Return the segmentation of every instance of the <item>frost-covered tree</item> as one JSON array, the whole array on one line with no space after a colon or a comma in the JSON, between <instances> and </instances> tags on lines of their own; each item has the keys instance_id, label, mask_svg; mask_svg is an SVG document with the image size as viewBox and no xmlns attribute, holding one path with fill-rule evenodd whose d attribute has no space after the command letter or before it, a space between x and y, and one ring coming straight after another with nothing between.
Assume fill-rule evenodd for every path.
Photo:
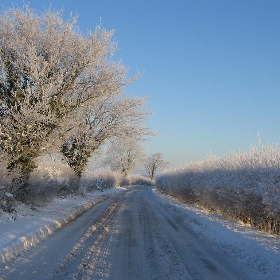
<instances>
[{"instance_id":1,"label":"frost-covered tree","mask_svg":"<svg viewBox=\"0 0 280 280\"><path fill-rule=\"evenodd\" d=\"M0 144L1 152L5 154L8 160L7 168L12 171L17 169L20 174L15 183L19 183L21 194L24 195L25 190L24 186L31 171L35 168L34 159L44 151L55 144L62 145L62 140L71 136L71 132L76 124L77 115L83 117L83 111L94 106L99 98L104 99L116 94L132 80L125 78L127 70L121 63L116 63L112 59L116 46L111 39L114 32L104 30L99 26L85 36L81 34L76 26L76 18L71 18L68 22L63 21L61 12L53 12L49 10L39 15L27 6L22 9L12 8L4 11L0 17L0 98L1 102L0 113Z\"/></svg>"},{"instance_id":2,"label":"frost-covered tree","mask_svg":"<svg viewBox=\"0 0 280 280\"><path fill-rule=\"evenodd\" d=\"M147 158L144 164L144 166L147 172L151 179L152 181L154 177L154 175L157 169L165 167L168 163L163 160L163 155L160 153L155 153Z\"/></svg>"},{"instance_id":3,"label":"frost-covered tree","mask_svg":"<svg viewBox=\"0 0 280 280\"><path fill-rule=\"evenodd\" d=\"M106 153L106 157L105 161L110 167L114 171L118 171L126 177L130 171L139 165L143 161L144 157L143 149L139 142L134 138L117 138L112 143L108 149Z\"/></svg>"},{"instance_id":4,"label":"frost-covered tree","mask_svg":"<svg viewBox=\"0 0 280 280\"><path fill-rule=\"evenodd\" d=\"M145 126L149 112L149 111L145 109L146 98L133 98L129 96L122 96L101 99L93 107L89 108L84 116L85 118L72 135L65 142L62 146L61 151L69 165L73 168L77 175L80 176L87 164L88 158L104 144L104 143L113 138L119 138L123 137L144 140L147 136L153 133L147 128ZM133 142L125 140L126 142L131 144ZM136 144L132 144L134 146L138 148ZM124 140L118 142L124 142Z\"/></svg>"}]
</instances>

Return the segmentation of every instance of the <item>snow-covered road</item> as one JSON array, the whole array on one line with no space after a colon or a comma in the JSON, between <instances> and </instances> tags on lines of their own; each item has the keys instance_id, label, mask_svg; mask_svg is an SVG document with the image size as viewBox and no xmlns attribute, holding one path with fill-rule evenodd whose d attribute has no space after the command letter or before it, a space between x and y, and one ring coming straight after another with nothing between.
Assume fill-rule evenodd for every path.
<instances>
[{"instance_id":1,"label":"snow-covered road","mask_svg":"<svg viewBox=\"0 0 280 280\"><path fill-rule=\"evenodd\" d=\"M226 221L216 215L211 215L193 207L185 206L169 198L164 197L150 187L135 187L117 192L98 204L69 224L57 230L49 237L36 246L5 265L4 269L0 270L0 279L146 279L275 279L279 279L279 266L279 240L272 237L254 233L248 234L248 230L240 225ZM262 235L262 243L258 237ZM260 263L265 267L257 267ZM262 256L266 251L267 255Z\"/></svg>"}]
</instances>

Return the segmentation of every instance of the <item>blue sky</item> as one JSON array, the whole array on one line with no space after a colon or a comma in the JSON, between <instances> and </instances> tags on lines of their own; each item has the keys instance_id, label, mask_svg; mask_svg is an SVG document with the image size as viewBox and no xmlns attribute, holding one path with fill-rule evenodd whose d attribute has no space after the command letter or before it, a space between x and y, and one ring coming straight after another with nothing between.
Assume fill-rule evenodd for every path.
<instances>
[{"instance_id":1,"label":"blue sky","mask_svg":"<svg viewBox=\"0 0 280 280\"><path fill-rule=\"evenodd\" d=\"M280 143L280 1L236 0L192 0L129 0L81 0L77 1L67 0L25 0L33 8L42 11L50 6L58 10L63 7L65 19L72 12L79 15L78 25L82 31L93 29L101 21L104 28L116 30L115 39L119 44L118 56L130 69L130 75L135 74L138 70L143 73L139 81L128 87L127 91L142 96L149 96L149 107L156 112L150 119L149 126L159 134L144 146L147 154L161 152L172 167L183 164L187 161L205 158L209 152L219 156L239 150L248 150L250 146L258 143L258 133L265 144ZM22 6L23 1L11 0L0 1L5 8L10 7L11 3Z\"/></svg>"}]
</instances>

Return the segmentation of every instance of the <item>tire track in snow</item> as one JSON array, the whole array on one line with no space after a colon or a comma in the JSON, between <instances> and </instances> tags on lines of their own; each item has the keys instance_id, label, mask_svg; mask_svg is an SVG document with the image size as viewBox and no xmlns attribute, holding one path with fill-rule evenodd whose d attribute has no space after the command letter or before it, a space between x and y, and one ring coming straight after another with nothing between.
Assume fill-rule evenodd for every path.
<instances>
[{"instance_id":1,"label":"tire track in snow","mask_svg":"<svg viewBox=\"0 0 280 280\"><path fill-rule=\"evenodd\" d=\"M106 260L110 250L110 240L113 234L110 226L120 205L120 198L109 206L102 215L88 230L78 243L74 247L72 251L68 254L61 265L55 272L53 279L96 279L92 277L97 277L97 279L105 279L108 275L108 268L106 265Z\"/></svg>"}]
</instances>

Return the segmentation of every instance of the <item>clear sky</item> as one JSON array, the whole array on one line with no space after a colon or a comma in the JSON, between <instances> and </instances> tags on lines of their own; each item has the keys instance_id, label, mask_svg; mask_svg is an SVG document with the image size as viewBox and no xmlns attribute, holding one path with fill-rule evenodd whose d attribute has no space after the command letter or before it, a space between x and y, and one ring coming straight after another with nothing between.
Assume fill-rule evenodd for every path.
<instances>
[{"instance_id":1,"label":"clear sky","mask_svg":"<svg viewBox=\"0 0 280 280\"><path fill-rule=\"evenodd\" d=\"M159 133L145 146L147 155L158 152L163 153L166 160L173 166L183 164L187 161L205 158L210 151L219 156L239 150L245 151L258 142L258 133L265 144L280 142L280 0L261 0L203 0L82 0L25 0L33 8L42 11L50 6L58 10L63 7L65 19L72 12L79 15L78 25L82 31L93 28L101 22L106 29L116 29L115 39L119 44L118 56L130 69L130 75L135 74L139 69L143 74L139 81L128 87L127 91L137 95L150 96L148 107L154 109L155 113L150 119L149 127ZM3 7L11 7L12 3L22 6L23 0L0 0Z\"/></svg>"}]
</instances>

